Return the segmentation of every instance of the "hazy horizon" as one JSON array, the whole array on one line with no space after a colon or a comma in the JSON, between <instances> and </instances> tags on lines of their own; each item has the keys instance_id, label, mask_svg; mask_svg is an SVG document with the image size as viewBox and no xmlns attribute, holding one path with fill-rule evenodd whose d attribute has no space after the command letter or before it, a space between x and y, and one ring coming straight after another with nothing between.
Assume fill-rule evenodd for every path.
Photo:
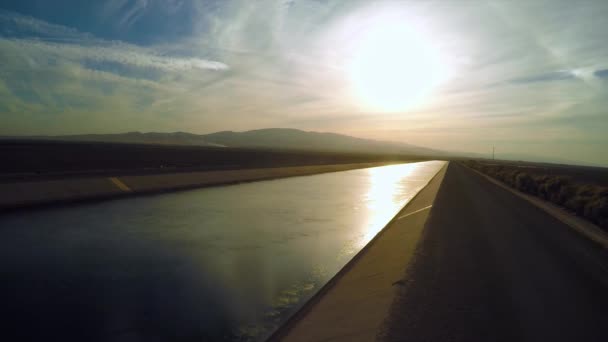
<instances>
[{"instance_id":1,"label":"hazy horizon","mask_svg":"<svg viewBox=\"0 0 608 342\"><path fill-rule=\"evenodd\" d=\"M505 1L284 1L261 1L113 0L95 2L25 0L4 2L0 8L0 135L104 134L137 131L208 133L227 130L240 131L283 126L307 131L332 132L361 138L402 142L432 149L488 154L494 145L501 154L538 156L550 160L608 166L608 116L605 112L608 96L608 50L603 37L608 30L608 2L599 1L536 1L529 3Z\"/></svg>"}]
</instances>

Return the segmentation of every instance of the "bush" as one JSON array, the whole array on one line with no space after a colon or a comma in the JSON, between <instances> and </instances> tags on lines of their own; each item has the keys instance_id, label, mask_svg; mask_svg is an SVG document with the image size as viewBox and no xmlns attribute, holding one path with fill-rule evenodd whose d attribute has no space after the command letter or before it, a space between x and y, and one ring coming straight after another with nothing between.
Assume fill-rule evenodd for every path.
<instances>
[{"instance_id":1,"label":"bush","mask_svg":"<svg viewBox=\"0 0 608 342\"><path fill-rule=\"evenodd\" d=\"M495 177L507 184L513 187L516 187L516 179L518 175L521 172L517 171L510 170L506 170L498 173ZM494 176L491 173L490 176Z\"/></svg>"},{"instance_id":2,"label":"bush","mask_svg":"<svg viewBox=\"0 0 608 342\"><path fill-rule=\"evenodd\" d=\"M603 223L608 216L608 198L604 197L600 198L597 198L593 200L588 202L585 206L584 211L584 216L589 219L598 224Z\"/></svg>"},{"instance_id":3,"label":"bush","mask_svg":"<svg viewBox=\"0 0 608 342\"><path fill-rule=\"evenodd\" d=\"M558 204L563 205L564 205L566 201L567 201L575 195L576 191L576 187L572 185L564 185L566 186L562 186L558 195Z\"/></svg>"},{"instance_id":4,"label":"bush","mask_svg":"<svg viewBox=\"0 0 608 342\"><path fill-rule=\"evenodd\" d=\"M584 215L585 209L587 202L586 198L580 197L577 196L567 200L564 204L566 208L573 211L578 215Z\"/></svg>"},{"instance_id":5,"label":"bush","mask_svg":"<svg viewBox=\"0 0 608 342\"><path fill-rule=\"evenodd\" d=\"M560 197L560 193L562 193L562 188L568 186L569 182L568 178L560 176L551 176L547 180L540 188L546 199L554 203L559 204L563 203L565 201Z\"/></svg>"},{"instance_id":6,"label":"bush","mask_svg":"<svg viewBox=\"0 0 608 342\"><path fill-rule=\"evenodd\" d=\"M602 228L608 231L608 187L599 187L595 185L587 184L578 184L572 183L569 177L550 175L531 175L525 172L520 171L516 167L512 167L497 165L487 165L474 161L466 161L466 165L500 181L523 192L531 194L560 205L597 224Z\"/></svg>"},{"instance_id":7,"label":"bush","mask_svg":"<svg viewBox=\"0 0 608 342\"><path fill-rule=\"evenodd\" d=\"M534 176L535 181L539 184L547 182L550 177L551 176L545 175L538 175Z\"/></svg>"},{"instance_id":8,"label":"bush","mask_svg":"<svg viewBox=\"0 0 608 342\"><path fill-rule=\"evenodd\" d=\"M596 191L596 195L599 197L604 197L608 198L608 187L598 187Z\"/></svg>"},{"instance_id":9,"label":"bush","mask_svg":"<svg viewBox=\"0 0 608 342\"><path fill-rule=\"evenodd\" d=\"M501 171L493 175L489 175L499 180L507 183L508 173L507 171Z\"/></svg>"},{"instance_id":10,"label":"bush","mask_svg":"<svg viewBox=\"0 0 608 342\"><path fill-rule=\"evenodd\" d=\"M515 184L517 189L523 192L529 193L532 194L536 194L538 189L538 185L534 179L528 174L524 172L520 172L522 173L517 174L515 178Z\"/></svg>"},{"instance_id":11,"label":"bush","mask_svg":"<svg viewBox=\"0 0 608 342\"><path fill-rule=\"evenodd\" d=\"M595 194L595 190L593 186L586 184L588 185L583 185L578 187L576 193L576 195L583 197L593 197Z\"/></svg>"}]
</instances>

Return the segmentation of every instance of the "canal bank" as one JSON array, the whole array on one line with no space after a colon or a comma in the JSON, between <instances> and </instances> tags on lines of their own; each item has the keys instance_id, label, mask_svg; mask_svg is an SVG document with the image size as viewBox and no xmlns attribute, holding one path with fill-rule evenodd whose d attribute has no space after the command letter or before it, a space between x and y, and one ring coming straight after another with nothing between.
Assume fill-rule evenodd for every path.
<instances>
[{"instance_id":1,"label":"canal bank","mask_svg":"<svg viewBox=\"0 0 608 342\"><path fill-rule=\"evenodd\" d=\"M167 174L157 174L104 177L88 177L53 180L29 181L0 183L0 211L5 211L35 207L111 199L130 196L169 192L203 187L224 185L256 181L334 172L388 165L390 162L320 165L234 170L186 172Z\"/></svg>"},{"instance_id":2,"label":"canal bank","mask_svg":"<svg viewBox=\"0 0 608 342\"><path fill-rule=\"evenodd\" d=\"M373 341L382 334L393 302L399 288L405 284L406 269L412 260L417 243L420 239L431 208L441 184L447 168L447 163L412 200L347 264L313 297L307 302L276 331L269 337L268 341Z\"/></svg>"}]
</instances>

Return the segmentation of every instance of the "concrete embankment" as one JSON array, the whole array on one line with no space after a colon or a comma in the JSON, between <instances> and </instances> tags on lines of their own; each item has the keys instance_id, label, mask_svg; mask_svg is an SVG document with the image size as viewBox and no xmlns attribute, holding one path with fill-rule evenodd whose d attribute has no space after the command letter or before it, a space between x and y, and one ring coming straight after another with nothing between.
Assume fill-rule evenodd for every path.
<instances>
[{"instance_id":1,"label":"concrete embankment","mask_svg":"<svg viewBox=\"0 0 608 342\"><path fill-rule=\"evenodd\" d=\"M108 199L141 194L148 194L181 190L210 186L233 184L238 183L332 172L386 165L391 163L385 162L378 163L367 163L320 165L253 169L218 171L186 172L169 174L135 175L108 177L90 177L20 182L0 183L0 211L19 209L38 206Z\"/></svg>"},{"instance_id":2,"label":"concrete embankment","mask_svg":"<svg viewBox=\"0 0 608 342\"><path fill-rule=\"evenodd\" d=\"M369 243L308 302L268 339L271 341L374 341L382 333L399 289L405 284L405 271L410 263L428 217L429 213L445 174L445 165L434 177L376 237Z\"/></svg>"}]
</instances>

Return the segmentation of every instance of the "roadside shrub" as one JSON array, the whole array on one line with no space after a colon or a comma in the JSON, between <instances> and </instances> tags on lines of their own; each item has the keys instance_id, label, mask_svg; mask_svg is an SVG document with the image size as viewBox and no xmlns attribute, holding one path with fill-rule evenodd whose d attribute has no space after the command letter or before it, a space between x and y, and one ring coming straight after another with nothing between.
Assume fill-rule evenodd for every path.
<instances>
[{"instance_id":1,"label":"roadside shrub","mask_svg":"<svg viewBox=\"0 0 608 342\"><path fill-rule=\"evenodd\" d=\"M538 184L544 183L551 177L548 175L537 175L533 177Z\"/></svg>"},{"instance_id":2,"label":"roadside shrub","mask_svg":"<svg viewBox=\"0 0 608 342\"><path fill-rule=\"evenodd\" d=\"M537 196L538 196L544 199L548 199L548 195L546 189L546 185L545 185L551 177L547 175L544 175L540 176L534 176L534 178L537 184Z\"/></svg>"},{"instance_id":3,"label":"roadside shrub","mask_svg":"<svg viewBox=\"0 0 608 342\"><path fill-rule=\"evenodd\" d=\"M513 187L516 187L516 179L518 175L520 172L516 170L508 170L501 172L502 176L502 181Z\"/></svg>"},{"instance_id":4,"label":"roadside shrub","mask_svg":"<svg viewBox=\"0 0 608 342\"><path fill-rule=\"evenodd\" d=\"M536 194L538 189L538 185L534 179L528 174L524 172L520 172L522 173L517 174L515 178L515 184L517 189L524 192L532 194Z\"/></svg>"},{"instance_id":5,"label":"roadside shrub","mask_svg":"<svg viewBox=\"0 0 608 342\"><path fill-rule=\"evenodd\" d=\"M501 181L506 182L507 178L507 171L501 171L493 175L489 175Z\"/></svg>"},{"instance_id":6,"label":"roadside shrub","mask_svg":"<svg viewBox=\"0 0 608 342\"><path fill-rule=\"evenodd\" d=\"M574 211L576 214L581 216L584 215L585 209L585 207L587 203L587 199L585 198L576 196L576 197L571 198L564 203L565 207L570 210Z\"/></svg>"},{"instance_id":7,"label":"roadside shrub","mask_svg":"<svg viewBox=\"0 0 608 342\"><path fill-rule=\"evenodd\" d=\"M560 205L582 217L596 224L608 232L608 187L589 184L581 184L573 183L569 177L552 175L531 175L526 172L518 170L517 167L511 167L499 165L487 165L474 161L469 161L466 165L500 181L520 191L534 195L554 203Z\"/></svg>"},{"instance_id":8,"label":"roadside shrub","mask_svg":"<svg viewBox=\"0 0 608 342\"><path fill-rule=\"evenodd\" d=\"M593 186L587 184L578 187L576 193L577 196L587 197L591 197L595 195L595 190Z\"/></svg>"},{"instance_id":9,"label":"roadside shrub","mask_svg":"<svg viewBox=\"0 0 608 342\"><path fill-rule=\"evenodd\" d=\"M608 198L605 197L601 198L597 198L593 200L588 202L585 206L584 212L584 216L588 218L594 222L599 224L603 222L604 220L608 218Z\"/></svg>"},{"instance_id":10,"label":"roadside shrub","mask_svg":"<svg viewBox=\"0 0 608 342\"><path fill-rule=\"evenodd\" d=\"M608 187L599 187L596 191L596 195L599 197L607 197L608 199Z\"/></svg>"},{"instance_id":11,"label":"roadside shrub","mask_svg":"<svg viewBox=\"0 0 608 342\"><path fill-rule=\"evenodd\" d=\"M576 191L576 187L572 185L568 184L566 185L561 187L558 197L558 204L563 205L564 205L566 201L567 201L575 195Z\"/></svg>"},{"instance_id":12,"label":"roadside shrub","mask_svg":"<svg viewBox=\"0 0 608 342\"><path fill-rule=\"evenodd\" d=\"M515 184L516 172L512 171L507 171L503 174L505 174L505 182L511 186L515 186Z\"/></svg>"},{"instance_id":13,"label":"roadside shrub","mask_svg":"<svg viewBox=\"0 0 608 342\"><path fill-rule=\"evenodd\" d=\"M545 182L541 188L546 197L545 198L554 203L560 204L560 195L562 187L565 187L569 185L569 181L568 178L560 176L552 176Z\"/></svg>"}]
</instances>

